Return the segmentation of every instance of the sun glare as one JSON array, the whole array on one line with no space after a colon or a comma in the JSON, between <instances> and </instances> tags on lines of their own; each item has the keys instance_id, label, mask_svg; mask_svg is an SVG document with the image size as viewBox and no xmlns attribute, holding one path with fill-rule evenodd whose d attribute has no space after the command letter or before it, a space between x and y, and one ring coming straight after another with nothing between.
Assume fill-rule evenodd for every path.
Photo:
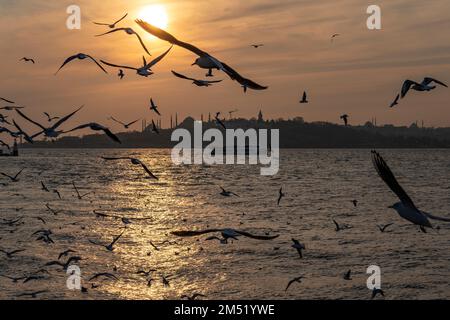
<instances>
[{"instance_id":1,"label":"sun glare","mask_svg":"<svg viewBox=\"0 0 450 320\"><path fill-rule=\"evenodd\" d=\"M143 20L153 25L162 29L163 29L167 28L168 24L168 18L166 10L164 6L160 5L150 5L141 9L138 15L138 18Z\"/></svg>"}]
</instances>

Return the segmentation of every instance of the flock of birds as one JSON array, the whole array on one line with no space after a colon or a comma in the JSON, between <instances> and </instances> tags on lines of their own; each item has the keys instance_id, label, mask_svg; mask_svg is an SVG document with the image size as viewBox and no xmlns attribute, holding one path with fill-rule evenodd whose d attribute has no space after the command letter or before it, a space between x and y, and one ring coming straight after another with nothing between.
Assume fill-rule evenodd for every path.
<instances>
[{"instance_id":1,"label":"flock of birds","mask_svg":"<svg viewBox=\"0 0 450 320\"><path fill-rule=\"evenodd\" d=\"M132 67L100 60L84 53L79 53L67 58L57 71L55 75L75 60L91 60L103 73L108 73L104 66L119 68L118 78L122 79L125 75L124 69L133 70L140 76L147 77L153 74L152 68L163 59L176 46L186 49L199 56L192 64L208 71L205 77L213 77L213 70L219 70L241 85L245 93L248 89L263 90L269 88L244 77L227 64L193 45L182 41L165 31L141 20L136 20L137 24L148 33L171 44L167 51L149 62L144 56L142 66ZM17 122L0 113L0 133L8 133L14 138L22 137L31 144L39 137L55 139L65 134L87 128L96 131L101 131L116 143L121 143L120 139L106 127L95 122L78 125L68 130L61 130L61 126L82 110L83 106L62 117L53 116L44 112L48 124L43 124L27 116L21 107L10 99L0 98L7 105L0 108L5 111L14 111L18 116L39 128L37 133L30 135L23 130ZM427 228L433 228L430 220L450 222L449 218L438 217L419 209L398 182L388 165L378 152L372 151L372 162L380 177L397 196L400 201L389 207L398 212L400 217L418 226L425 233ZM181 230L170 232L173 236L183 238L199 237L205 235L209 235L206 241L215 240L226 246L230 240L237 240L241 237L262 241L272 241L280 235L258 235L234 228L213 228L204 230ZM45 279L48 267L55 266L61 267L63 271L82 260L75 250L68 249L58 254L58 260L47 262L38 272L18 277L2 274L0 276L16 283L20 281L24 283ZM395 107L399 102L400 98L404 98L410 90L422 92L434 90L437 85L448 87L445 83L427 76L421 83L409 79L404 82L401 91L389 107ZM125 225L125 229L108 243L89 239L89 243L112 252L126 231L126 227L134 220L145 220L145 218L132 218L95 212L96 217L118 219ZM109 24L94 22L98 25L107 26L112 30L96 36L100 37L120 32L136 37L145 52L151 55L140 35L131 28L117 28L115 27L127 17L127 14L116 22ZM149 178L158 179L141 160L131 157L102 157L105 162L128 161L132 165L143 169ZM172 71L173 75L178 78L191 81L195 86L206 87L220 82L223 80L201 80ZM113 273L103 272L90 276L91 288L83 287L81 292L85 293L98 287L93 281L101 279L119 280ZM42 229L35 232L36 240L50 245L54 243L51 230ZM292 237L292 247L298 254L300 259L304 258L305 244ZM17 226L23 223L23 217L0 220L0 226ZM9 183L17 183L24 169L14 174L1 172L0 175L7 179ZM0 249L7 259L12 259L25 249ZM154 280L152 275L156 270L140 270L136 273L145 277L150 287ZM93 193L82 193L73 181L72 185L78 199L82 200ZM305 277L301 275L287 282L286 292L296 283L301 283ZM16 297L36 297L48 291L40 291L21 293ZM222 197L240 197L237 193L220 187ZM112 117L110 119L127 129L139 121L123 122ZM44 192L55 193L61 200L61 195L58 190L49 188L41 181L41 188ZM352 227L340 224L333 219L336 233ZM162 115L152 98L148 109L158 115ZM277 205L279 206L286 195L281 187L278 192ZM192 300L206 296L196 293L191 296L185 295L181 298ZM372 293L372 299L379 295L385 296L381 288L376 288ZM162 274L160 279L165 287L170 285L169 278ZM343 274L343 280L351 281L352 269ZM301 99L300 104L310 103L306 90ZM226 128L218 112L215 118L218 125ZM55 216L61 213L46 204L47 210ZM393 223L378 227L381 232L385 232ZM340 117L348 126L349 115L345 114ZM24 57L21 61L36 63L35 59ZM253 44L254 49L261 48L265 44ZM340 35L335 33L330 40L334 41ZM158 134L158 129L153 121L153 131ZM8 144L0 140L0 145L10 148ZM353 206L358 207L358 200L352 200ZM41 217L36 217L45 224L47 222ZM151 242L156 251L160 249Z\"/></svg>"}]
</instances>

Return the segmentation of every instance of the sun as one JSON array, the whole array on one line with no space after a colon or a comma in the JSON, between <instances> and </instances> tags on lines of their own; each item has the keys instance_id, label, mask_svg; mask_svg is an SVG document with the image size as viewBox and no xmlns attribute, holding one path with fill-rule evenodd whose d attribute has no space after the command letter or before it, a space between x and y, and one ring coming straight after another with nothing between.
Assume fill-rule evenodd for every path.
<instances>
[{"instance_id":1,"label":"sun","mask_svg":"<svg viewBox=\"0 0 450 320\"><path fill-rule=\"evenodd\" d=\"M162 29L166 29L168 25L168 16L165 7L161 5L150 5L141 9L138 15L138 18L143 20L157 27Z\"/></svg>"}]
</instances>

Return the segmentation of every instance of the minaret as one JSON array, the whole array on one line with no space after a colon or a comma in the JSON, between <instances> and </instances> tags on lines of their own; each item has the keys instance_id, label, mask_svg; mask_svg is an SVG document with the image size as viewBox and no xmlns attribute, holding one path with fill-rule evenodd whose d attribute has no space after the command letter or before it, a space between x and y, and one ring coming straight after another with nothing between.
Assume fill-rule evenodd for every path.
<instances>
[{"instance_id":1,"label":"minaret","mask_svg":"<svg viewBox=\"0 0 450 320\"><path fill-rule=\"evenodd\" d=\"M211 113L209 113L208 118L208 122L211 123Z\"/></svg>"},{"instance_id":2,"label":"minaret","mask_svg":"<svg viewBox=\"0 0 450 320\"><path fill-rule=\"evenodd\" d=\"M178 113L176 113L175 124L176 127L178 127Z\"/></svg>"},{"instance_id":3,"label":"minaret","mask_svg":"<svg viewBox=\"0 0 450 320\"><path fill-rule=\"evenodd\" d=\"M173 129L173 117L171 114L170 121L170 129Z\"/></svg>"},{"instance_id":4,"label":"minaret","mask_svg":"<svg viewBox=\"0 0 450 320\"><path fill-rule=\"evenodd\" d=\"M203 124L204 121L203 114L201 114L201 121Z\"/></svg>"},{"instance_id":5,"label":"minaret","mask_svg":"<svg viewBox=\"0 0 450 320\"><path fill-rule=\"evenodd\" d=\"M264 120L263 115L261 109L258 115L258 122L264 122Z\"/></svg>"}]
</instances>

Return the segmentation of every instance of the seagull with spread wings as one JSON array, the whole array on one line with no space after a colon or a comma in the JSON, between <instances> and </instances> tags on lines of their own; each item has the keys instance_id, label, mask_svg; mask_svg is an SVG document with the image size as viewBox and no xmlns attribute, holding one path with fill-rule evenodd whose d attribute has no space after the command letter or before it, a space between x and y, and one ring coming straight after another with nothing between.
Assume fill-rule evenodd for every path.
<instances>
[{"instance_id":1,"label":"seagull with spread wings","mask_svg":"<svg viewBox=\"0 0 450 320\"><path fill-rule=\"evenodd\" d=\"M18 178L23 171L25 169L21 169L15 176L11 176L2 172L0 172L0 176L1 175L8 178L13 182L17 182L19 181Z\"/></svg>"},{"instance_id":2,"label":"seagull with spread wings","mask_svg":"<svg viewBox=\"0 0 450 320\"><path fill-rule=\"evenodd\" d=\"M60 119L60 117L54 116L56 117L51 117L49 113L45 112L43 113L47 118L48 122L53 122L51 121Z\"/></svg>"},{"instance_id":3,"label":"seagull with spread wings","mask_svg":"<svg viewBox=\"0 0 450 320\"><path fill-rule=\"evenodd\" d=\"M33 62L31 63L35 64L35 60L32 58L31 58L24 57L20 59L20 61L29 62Z\"/></svg>"},{"instance_id":4,"label":"seagull with spread wings","mask_svg":"<svg viewBox=\"0 0 450 320\"><path fill-rule=\"evenodd\" d=\"M114 246L119 240L123 235L125 231L124 230L121 234L113 238L113 241L109 244L105 244L107 245L91 240L89 240L89 242L95 245L101 246L106 248L108 251L112 252L114 250Z\"/></svg>"},{"instance_id":5,"label":"seagull with spread wings","mask_svg":"<svg viewBox=\"0 0 450 320\"><path fill-rule=\"evenodd\" d=\"M155 112L157 115L161 116L160 111L159 113L158 107L154 102L152 98L150 100L150 110Z\"/></svg>"},{"instance_id":6,"label":"seagull with spread wings","mask_svg":"<svg viewBox=\"0 0 450 320\"><path fill-rule=\"evenodd\" d=\"M200 236L206 234L220 232L226 243L227 240L230 239L238 240L238 237L242 236L253 239L260 240L271 240L275 239L279 237L279 235L273 236L266 236L254 235L250 233L244 231L228 228L223 229L211 229L196 231L175 231L170 233L174 235L180 237L191 237Z\"/></svg>"},{"instance_id":7,"label":"seagull with spread wings","mask_svg":"<svg viewBox=\"0 0 450 320\"><path fill-rule=\"evenodd\" d=\"M158 179L149 169L142 161L136 158L128 157L120 157L116 158L112 157L102 157L103 160L108 161L114 161L127 160L131 162L131 164L141 166L151 178L158 180Z\"/></svg>"},{"instance_id":8,"label":"seagull with spread wings","mask_svg":"<svg viewBox=\"0 0 450 320\"><path fill-rule=\"evenodd\" d=\"M94 23L94 24L103 26L107 26L111 29L114 29L118 23L119 23L123 20L128 16L128 13L125 14L125 15L118 20L111 24L105 23L92 22Z\"/></svg>"},{"instance_id":9,"label":"seagull with spread wings","mask_svg":"<svg viewBox=\"0 0 450 320\"><path fill-rule=\"evenodd\" d=\"M231 79L237 81L244 89L246 93L247 89L260 90L265 90L269 87L260 85L249 79L242 76L236 71L226 64L213 57L213 56L189 43L183 42L179 40L167 32L159 28L141 20L136 20L136 23L144 29L144 30L160 39L188 50L199 56L193 64L198 66L201 68L210 70L206 76L212 76L212 70L215 69L224 71Z\"/></svg>"},{"instance_id":10,"label":"seagull with spread wings","mask_svg":"<svg viewBox=\"0 0 450 320\"><path fill-rule=\"evenodd\" d=\"M403 84L401 92L401 98L403 98L406 96L410 89L421 92L426 91L430 91L436 89L437 85L431 85L434 83L448 88L448 86L444 83L440 81L430 77L425 77L421 83L416 82L411 80L406 80Z\"/></svg>"},{"instance_id":11,"label":"seagull with spread wings","mask_svg":"<svg viewBox=\"0 0 450 320\"><path fill-rule=\"evenodd\" d=\"M125 129L129 129L129 128L140 120L140 119L133 121L129 123L124 123L118 120L113 117L110 117L110 119L117 123L121 124Z\"/></svg>"},{"instance_id":12,"label":"seagull with spread wings","mask_svg":"<svg viewBox=\"0 0 450 320\"><path fill-rule=\"evenodd\" d=\"M115 29L99 35L96 35L96 37L98 37L121 31L124 31L126 34L131 35L135 35L138 39L142 47L148 55L151 55L149 51L146 47L142 39L137 32L136 32L131 28L118 28L116 29Z\"/></svg>"},{"instance_id":13,"label":"seagull with spread wings","mask_svg":"<svg viewBox=\"0 0 450 320\"><path fill-rule=\"evenodd\" d=\"M143 57L143 66L138 68L121 65L119 65L107 62L103 60L101 60L102 63L109 66L117 68L129 69L130 70L135 70L138 75L145 77L147 77L153 74L151 68L161 61L165 56L169 53L173 46L171 46L168 50L161 55L150 62L148 64L145 57Z\"/></svg>"},{"instance_id":14,"label":"seagull with spread wings","mask_svg":"<svg viewBox=\"0 0 450 320\"><path fill-rule=\"evenodd\" d=\"M62 118L52 126L48 128L31 119L22 112L20 110L16 110L17 113L23 118L41 128L43 130L38 133L30 137L33 139L37 137L42 134L46 137L53 138L57 138L61 133L62 135L63 131L57 131L57 130L61 125L67 121L82 109L85 106L82 106L76 110L68 115Z\"/></svg>"},{"instance_id":15,"label":"seagull with spread wings","mask_svg":"<svg viewBox=\"0 0 450 320\"><path fill-rule=\"evenodd\" d=\"M78 53L78 54L71 56L65 60L61 66L57 71L55 74L55 75L59 73L59 71L69 63L76 59L82 60L89 59L95 63L104 73L108 73L97 61L96 59L91 56L87 54L82 53Z\"/></svg>"},{"instance_id":16,"label":"seagull with spread wings","mask_svg":"<svg viewBox=\"0 0 450 320\"><path fill-rule=\"evenodd\" d=\"M416 225L420 226L422 231L425 231L425 227L433 228L429 220L429 219L442 221L446 222L450 222L450 218L438 217L418 209L413 201L399 183L388 165L379 153L375 151L372 151L372 160L376 170L381 178L396 195L401 200L388 208L395 209L400 216Z\"/></svg>"},{"instance_id":17,"label":"seagull with spread wings","mask_svg":"<svg viewBox=\"0 0 450 320\"><path fill-rule=\"evenodd\" d=\"M181 74L174 71L172 71L173 75L179 78L192 81L193 84L200 87L208 87L214 84L215 83L219 83L223 81L221 80L217 80L213 81L194 79L196 78L191 78Z\"/></svg>"},{"instance_id":18,"label":"seagull with spread wings","mask_svg":"<svg viewBox=\"0 0 450 320\"><path fill-rule=\"evenodd\" d=\"M114 134L110 131L110 129L104 126L97 123L87 123L74 128L68 131L63 132L68 133L83 129L89 129L95 131L102 131L112 140L117 143L121 144L121 142L119 138Z\"/></svg>"}]
</instances>

